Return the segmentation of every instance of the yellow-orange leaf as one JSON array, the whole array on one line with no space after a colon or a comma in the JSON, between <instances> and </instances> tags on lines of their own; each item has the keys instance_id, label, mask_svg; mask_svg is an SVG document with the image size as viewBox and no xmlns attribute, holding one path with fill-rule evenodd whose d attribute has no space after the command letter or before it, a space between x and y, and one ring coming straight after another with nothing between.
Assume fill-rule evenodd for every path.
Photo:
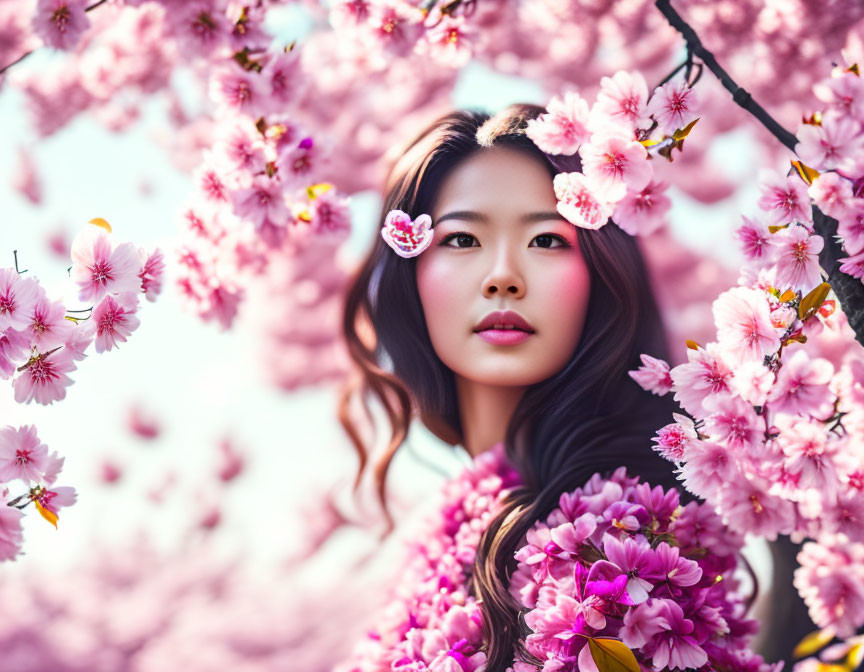
<instances>
[{"instance_id":1,"label":"yellow-orange leaf","mask_svg":"<svg viewBox=\"0 0 864 672\"><path fill-rule=\"evenodd\" d=\"M790 224L785 224L781 225L770 225L768 228L770 233L775 233L783 229L787 228Z\"/></svg>"},{"instance_id":2,"label":"yellow-orange leaf","mask_svg":"<svg viewBox=\"0 0 864 672\"><path fill-rule=\"evenodd\" d=\"M34 503L37 509L42 516L44 518L56 528L57 528L57 524L58 516L53 512L47 509L40 504L38 500L34 500Z\"/></svg>"},{"instance_id":3,"label":"yellow-orange leaf","mask_svg":"<svg viewBox=\"0 0 864 672\"><path fill-rule=\"evenodd\" d=\"M588 643L591 655L600 672L640 672L640 667L632 651L622 641L608 638L594 638L588 637Z\"/></svg>"},{"instance_id":4,"label":"yellow-orange leaf","mask_svg":"<svg viewBox=\"0 0 864 672\"><path fill-rule=\"evenodd\" d=\"M307 195L310 200L314 200L317 196L329 190L333 185L329 183L319 183L307 187Z\"/></svg>"},{"instance_id":5,"label":"yellow-orange leaf","mask_svg":"<svg viewBox=\"0 0 864 672\"><path fill-rule=\"evenodd\" d=\"M857 670L863 661L864 663L864 644L859 643L852 646L847 654L845 664L849 670Z\"/></svg>"},{"instance_id":6,"label":"yellow-orange leaf","mask_svg":"<svg viewBox=\"0 0 864 672\"><path fill-rule=\"evenodd\" d=\"M788 289L779 296L779 300L782 302L788 302L794 300L797 296L796 292L795 292L790 289Z\"/></svg>"},{"instance_id":7,"label":"yellow-orange leaf","mask_svg":"<svg viewBox=\"0 0 864 672\"><path fill-rule=\"evenodd\" d=\"M813 655L823 648L834 639L834 632L828 628L811 632L801 639L795 647L793 651L793 658L798 659Z\"/></svg>"},{"instance_id":8,"label":"yellow-orange leaf","mask_svg":"<svg viewBox=\"0 0 864 672\"><path fill-rule=\"evenodd\" d=\"M821 174L816 170L807 166L799 161L792 161L791 163L798 173L801 178L810 186L819 176Z\"/></svg>"},{"instance_id":9,"label":"yellow-orange leaf","mask_svg":"<svg viewBox=\"0 0 864 672\"><path fill-rule=\"evenodd\" d=\"M798 311L800 319L807 319L817 312L824 302L831 289L830 284L823 282L804 297L799 305Z\"/></svg>"},{"instance_id":10,"label":"yellow-orange leaf","mask_svg":"<svg viewBox=\"0 0 864 672\"><path fill-rule=\"evenodd\" d=\"M846 71L851 72L856 75L860 76L860 71L859 67L857 63L855 63L848 67Z\"/></svg>"},{"instance_id":11,"label":"yellow-orange leaf","mask_svg":"<svg viewBox=\"0 0 864 672\"><path fill-rule=\"evenodd\" d=\"M312 219L311 214L307 211L305 210L300 212L297 216L297 218L305 222L310 222Z\"/></svg>"},{"instance_id":12,"label":"yellow-orange leaf","mask_svg":"<svg viewBox=\"0 0 864 672\"><path fill-rule=\"evenodd\" d=\"M88 223L98 226L104 229L111 234L112 229L109 223L105 219L101 218L93 218Z\"/></svg>"},{"instance_id":13,"label":"yellow-orange leaf","mask_svg":"<svg viewBox=\"0 0 864 672\"><path fill-rule=\"evenodd\" d=\"M822 124L822 116L820 112L815 112L809 117L802 117L802 124L808 125L821 126Z\"/></svg>"},{"instance_id":14,"label":"yellow-orange leaf","mask_svg":"<svg viewBox=\"0 0 864 672\"><path fill-rule=\"evenodd\" d=\"M661 141L652 139L648 139L639 141L640 143L641 144L647 148L656 145Z\"/></svg>"},{"instance_id":15,"label":"yellow-orange leaf","mask_svg":"<svg viewBox=\"0 0 864 672\"><path fill-rule=\"evenodd\" d=\"M851 669L844 665L836 664L823 663L819 662L817 668L817 672L853 672Z\"/></svg>"},{"instance_id":16,"label":"yellow-orange leaf","mask_svg":"<svg viewBox=\"0 0 864 672\"><path fill-rule=\"evenodd\" d=\"M698 350L701 346L696 342L692 340L687 339L685 343L686 343L687 348L695 350Z\"/></svg>"},{"instance_id":17,"label":"yellow-orange leaf","mask_svg":"<svg viewBox=\"0 0 864 672\"><path fill-rule=\"evenodd\" d=\"M672 137L676 140L682 140L688 136L694 126L698 122L699 118L695 119L682 129L679 129L674 132Z\"/></svg>"}]
</instances>

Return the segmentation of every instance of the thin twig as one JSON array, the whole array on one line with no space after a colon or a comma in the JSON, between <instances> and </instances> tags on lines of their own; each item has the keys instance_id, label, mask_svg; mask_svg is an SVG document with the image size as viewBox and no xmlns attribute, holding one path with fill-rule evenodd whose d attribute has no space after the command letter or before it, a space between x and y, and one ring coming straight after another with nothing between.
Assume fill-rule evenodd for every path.
<instances>
[{"instance_id":1,"label":"thin twig","mask_svg":"<svg viewBox=\"0 0 864 672\"><path fill-rule=\"evenodd\" d=\"M27 272L28 270L29 269L19 270L18 264L17 251L18 250L13 250L13 255L15 264L15 268L16 272L20 275Z\"/></svg>"}]
</instances>

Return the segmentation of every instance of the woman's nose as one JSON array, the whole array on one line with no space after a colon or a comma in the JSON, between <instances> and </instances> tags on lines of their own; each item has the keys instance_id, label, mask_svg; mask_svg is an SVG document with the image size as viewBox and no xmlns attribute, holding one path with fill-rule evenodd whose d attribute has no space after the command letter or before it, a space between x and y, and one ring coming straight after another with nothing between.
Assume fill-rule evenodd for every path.
<instances>
[{"instance_id":1,"label":"woman's nose","mask_svg":"<svg viewBox=\"0 0 864 672\"><path fill-rule=\"evenodd\" d=\"M499 295L503 295L515 298L520 298L525 294L526 284L523 276L513 261L512 256L504 252L498 256L495 264L483 281L483 294L487 299Z\"/></svg>"}]
</instances>

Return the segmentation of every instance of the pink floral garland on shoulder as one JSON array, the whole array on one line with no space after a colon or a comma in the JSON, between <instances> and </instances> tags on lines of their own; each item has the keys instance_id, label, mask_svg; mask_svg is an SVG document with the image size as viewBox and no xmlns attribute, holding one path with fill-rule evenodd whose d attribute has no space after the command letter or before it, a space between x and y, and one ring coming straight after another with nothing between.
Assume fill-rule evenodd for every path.
<instances>
[{"instance_id":1,"label":"pink floral garland on shoulder","mask_svg":"<svg viewBox=\"0 0 864 672\"><path fill-rule=\"evenodd\" d=\"M681 507L677 491L641 484L621 467L607 480L596 474L581 488L562 494L558 507L525 534L525 543L515 555L519 564L510 584L511 595L524 606L525 621L531 630L525 640L528 651L539 659L540 664L516 660L507 672L597 672L587 639L627 646L641 670L686 669L759 672L778 670L747 649L747 641L756 629L756 622L745 617L746 608L733 573L742 539L724 526L708 508L694 502ZM403 575L393 588L387 605L376 615L375 625L357 645L350 658L333 668L333 672L484 672L487 664L480 605L466 587L481 536L501 507L504 497L522 482L500 443L475 457L458 475L444 484L442 508L426 521L428 527L409 547Z\"/></svg>"}]
</instances>

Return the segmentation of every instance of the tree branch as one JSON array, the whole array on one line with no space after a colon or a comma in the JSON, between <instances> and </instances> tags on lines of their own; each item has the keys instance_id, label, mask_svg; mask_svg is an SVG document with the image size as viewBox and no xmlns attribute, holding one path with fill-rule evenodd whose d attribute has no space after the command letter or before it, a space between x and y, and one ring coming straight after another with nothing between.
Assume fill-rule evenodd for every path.
<instances>
[{"instance_id":1,"label":"tree branch","mask_svg":"<svg viewBox=\"0 0 864 672\"><path fill-rule=\"evenodd\" d=\"M670 0L656 0L655 5L668 21L684 38L691 53L699 57L708 68L732 95L734 102L755 116L784 146L793 151L798 141L795 135L784 128L765 111L752 97L749 92L737 85L734 81L718 63L713 54L704 47L694 29L671 7Z\"/></svg>"},{"instance_id":2,"label":"tree branch","mask_svg":"<svg viewBox=\"0 0 864 672\"><path fill-rule=\"evenodd\" d=\"M855 334L856 340L864 347L864 282L840 271L838 259L845 255L836 238L838 221L824 214L817 206L813 205L814 232L824 238L824 246L820 256L820 265L828 276L828 280ZM704 47L694 29L671 7L670 0L656 0L655 5L668 21L686 40L688 50L701 59L706 66L732 94L733 100L759 120L784 146L793 151L798 141L796 137L777 122L752 97L748 92L738 85L718 63L713 54Z\"/></svg>"}]
</instances>

